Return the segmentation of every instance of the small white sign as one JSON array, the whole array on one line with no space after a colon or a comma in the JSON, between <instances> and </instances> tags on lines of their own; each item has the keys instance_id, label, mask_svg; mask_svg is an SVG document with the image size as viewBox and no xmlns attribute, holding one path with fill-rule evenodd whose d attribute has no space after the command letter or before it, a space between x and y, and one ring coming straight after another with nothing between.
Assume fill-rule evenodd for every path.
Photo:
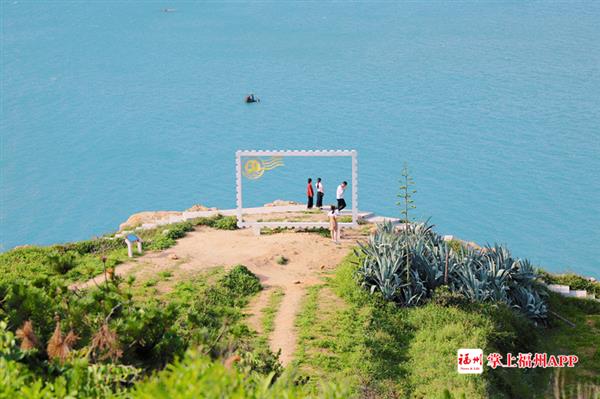
<instances>
[{"instance_id":1,"label":"small white sign","mask_svg":"<svg viewBox=\"0 0 600 399\"><path fill-rule=\"evenodd\" d=\"M467 349L463 348L458 350L457 355L457 369L458 373L463 374L481 374L483 371L483 353L482 349Z\"/></svg>"}]
</instances>

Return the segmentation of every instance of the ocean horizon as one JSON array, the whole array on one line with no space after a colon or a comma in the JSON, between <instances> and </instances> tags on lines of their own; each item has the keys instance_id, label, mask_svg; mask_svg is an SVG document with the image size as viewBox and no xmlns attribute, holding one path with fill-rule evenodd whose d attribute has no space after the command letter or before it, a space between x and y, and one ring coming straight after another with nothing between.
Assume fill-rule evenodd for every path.
<instances>
[{"instance_id":1,"label":"ocean horizon","mask_svg":"<svg viewBox=\"0 0 600 399\"><path fill-rule=\"evenodd\" d=\"M503 243L515 254L549 271L600 277L600 2L575 2L343 3L209 2L1 2L0 140L0 250L27 244L43 245L86 239L113 231L133 213L150 210L184 210L198 203L223 209L235 208L235 150L278 150L357 149L359 170L359 210L400 218L396 203L402 166L406 161L417 186L415 218L432 222L438 232L481 244ZM244 206L258 206L277 199L304 201L306 177L325 179L326 203L333 201L336 185L351 178L348 159L285 159L283 165L253 182L244 181ZM262 102L246 105L243 98L253 92Z\"/></svg>"}]
</instances>

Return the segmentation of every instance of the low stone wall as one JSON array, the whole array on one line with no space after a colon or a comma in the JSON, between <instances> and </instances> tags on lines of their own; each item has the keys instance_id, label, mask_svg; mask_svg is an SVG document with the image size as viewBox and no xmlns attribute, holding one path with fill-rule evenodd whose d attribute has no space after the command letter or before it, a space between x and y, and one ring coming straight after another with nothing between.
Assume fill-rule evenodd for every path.
<instances>
[{"instance_id":1,"label":"low stone wall","mask_svg":"<svg viewBox=\"0 0 600 399\"><path fill-rule=\"evenodd\" d=\"M572 297L590 299L596 299L595 294L589 293L585 290L571 290L569 286L565 285L554 284L550 284L546 287L551 291L567 297Z\"/></svg>"}]
</instances>

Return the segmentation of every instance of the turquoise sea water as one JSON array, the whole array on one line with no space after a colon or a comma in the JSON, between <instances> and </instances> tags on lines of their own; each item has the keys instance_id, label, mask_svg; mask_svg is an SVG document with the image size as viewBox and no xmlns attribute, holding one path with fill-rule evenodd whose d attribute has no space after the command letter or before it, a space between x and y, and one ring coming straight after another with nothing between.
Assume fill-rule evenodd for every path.
<instances>
[{"instance_id":1,"label":"turquoise sea water","mask_svg":"<svg viewBox=\"0 0 600 399\"><path fill-rule=\"evenodd\" d=\"M197 202L222 208L235 206L234 154L236 149L358 149L360 208L388 215L397 215L396 196L401 163L408 161L417 184L417 216L431 219L440 232L483 243L495 241L508 244L514 253L554 271L570 270L600 278L600 7L598 2L307 3L255 2L49 2L1 1L1 243L3 250L26 243L45 244L86 238L113 230L132 213L143 210L184 209ZM341 160L286 160L286 165L245 186L247 205L257 205L278 198L304 200L305 177L323 175L330 201L337 181L349 178L349 162ZM246 106L242 97L254 91L263 102Z\"/></svg>"}]
</instances>

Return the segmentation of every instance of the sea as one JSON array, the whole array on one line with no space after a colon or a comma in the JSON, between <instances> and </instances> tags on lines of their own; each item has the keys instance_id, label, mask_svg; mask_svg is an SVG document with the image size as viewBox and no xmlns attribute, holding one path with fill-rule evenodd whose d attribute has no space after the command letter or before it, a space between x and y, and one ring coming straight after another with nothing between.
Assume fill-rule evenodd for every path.
<instances>
[{"instance_id":1,"label":"sea","mask_svg":"<svg viewBox=\"0 0 600 399\"><path fill-rule=\"evenodd\" d=\"M505 243L514 254L555 273L570 271L600 279L600 1L431 1L409 2L208 1L198 2L154 1L1 1L1 119L0 244L3 251L25 244L47 244L86 239L116 230L129 215L143 210L183 210L196 203L223 208L236 207L235 150L318 150L352 149L358 152L358 208L382 215L401 216L397 205L402 167L406 164L415 183L413 218L432 222L438 232L481 244ZM336 185L351 178L349 158L282 158L283 165L265 172L259 179L243 179L244 206L258 206L276 199L305 201L306 178L323 178L326 204L333 202ZM244 97L253 92L261 102L246 105Z\"/></svg>"}]
</instances>

